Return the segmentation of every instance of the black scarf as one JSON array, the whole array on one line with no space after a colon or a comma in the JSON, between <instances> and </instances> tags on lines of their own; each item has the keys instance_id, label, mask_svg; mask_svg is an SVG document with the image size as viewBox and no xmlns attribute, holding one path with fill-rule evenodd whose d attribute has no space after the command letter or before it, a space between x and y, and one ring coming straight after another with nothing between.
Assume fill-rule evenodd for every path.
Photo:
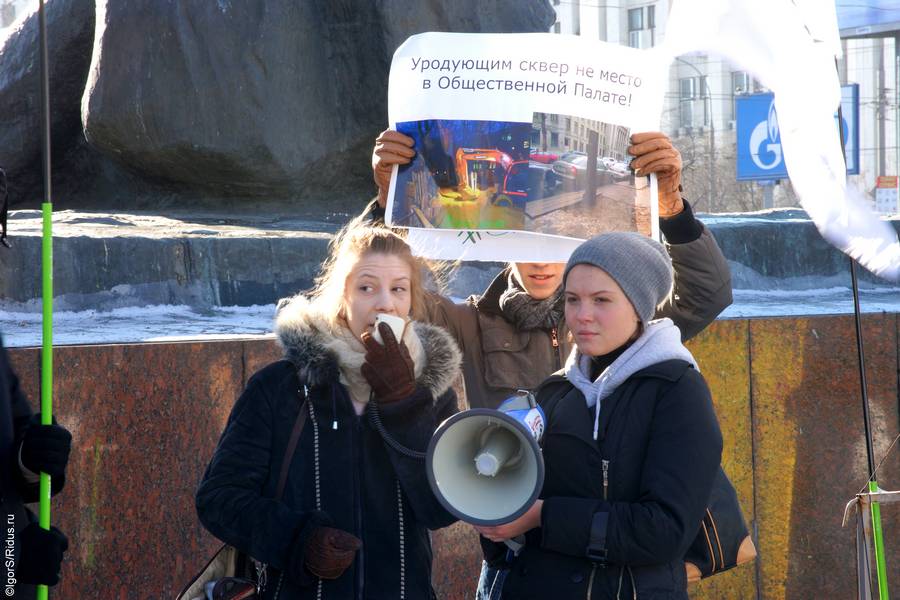
<instances>
[{"instance_id":1,"label":"black scarf","mask_svg":"<svg viewBox=\"0 0 900 600\"><path fill-rule=\"evenodd\" d=\"M508 283L507 288L501 295L499 299L499 306L504 316L515 325L518 330L544 329L548 330L557 326L562 319L564 310L562 285L549 297L543 300L538 300L530 296L515 279L514 275L511 270L508 276Z\"/></svg>"}]
</instances>

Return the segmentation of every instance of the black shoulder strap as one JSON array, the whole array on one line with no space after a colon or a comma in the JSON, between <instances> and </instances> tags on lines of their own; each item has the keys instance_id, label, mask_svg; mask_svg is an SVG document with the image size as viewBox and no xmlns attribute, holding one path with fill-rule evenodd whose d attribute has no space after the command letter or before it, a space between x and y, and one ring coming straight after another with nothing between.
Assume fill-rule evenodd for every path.
<instances>
[{"instance_id":1,"label":"black shoulder strap","mask_svg":"<svg viewBox=\"0 0 900 600\"><path fill-rule=\"evenodd\" d=\"M307 395L302 392L305 388L301 380L298 394L302 394L299 411L292 430L291 434L283 459L276 494L274 500L281 500L287 480L288 474L299 439L308 418Z\"/></svg>"}]
</instances>

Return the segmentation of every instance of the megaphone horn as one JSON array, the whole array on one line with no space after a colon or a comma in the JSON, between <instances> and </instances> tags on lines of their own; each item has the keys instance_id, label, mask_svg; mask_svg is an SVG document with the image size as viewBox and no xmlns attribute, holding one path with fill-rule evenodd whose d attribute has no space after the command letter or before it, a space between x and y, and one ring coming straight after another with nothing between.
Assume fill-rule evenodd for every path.
<instances>
[{"instance_id":1,"label":"megaphone horn","mask_svg":"<svg viewBox=\"0 0 900 600\"><path fill-rule=\"evenodd\" d=\"M539 442L543 433L545 416L530 393L524 392L505 401L498 409L471 409L452 416L442 423L433 436L426 454L427 475L432 489L439 501L451 514L468 523L491 526L513 521L527 511L537 498L543 485L544 467Z\"/></svg>"}]
</instances>

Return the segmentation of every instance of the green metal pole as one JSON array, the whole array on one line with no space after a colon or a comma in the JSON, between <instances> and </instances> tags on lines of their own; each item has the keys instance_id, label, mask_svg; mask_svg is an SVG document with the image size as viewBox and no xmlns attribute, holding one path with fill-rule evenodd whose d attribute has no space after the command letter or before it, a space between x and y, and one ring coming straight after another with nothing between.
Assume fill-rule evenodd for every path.
<instances>
[{"instance_id":1,"label":"green metal pole","mask_svg":"<svg viewBox=\"0 0 900 600\"><path fill-rule=\"evenodd\" d=\"M43 222L42 257L42 330L41 375L41 424L46 425L52 424L52 399L53 371L52 338L53 292L52 220L52 204L47 202L42 204ZM50 527L50 507L51 483L49 474L41 472L40 477L40 493L39 525L48 531ZM38 600L48 600L48 587L42 584L38 589L37 596Z\"/></svg>"},{"instance_id":2,"label":"green metal pole","mask_svg":"<svg viewBox=\"0 0 900 600\"><path fill-rule=\"evenodd\" d=\"M875 502L871 502L871 511L873 539L875 550L876 567L879 593L880 600L889 600L889 593L886 566L883 535L879 503ZM874 493L879 491L877 482L873 480L869 482L869 491Z\"/></svg>"},{"instance_id":3,"label":"green metal pole","mask_svg":"<svg viewBox=\"0 0 900 600\"><path fill-rule=\"evenodd\" d=\"M52 423L53 345L52 328L53 318L53 272L51 178L49 88L47 38L44 0L39 0L40 63L41 79L41 109L44 200L42 204L43 226L42 249L42 342L41 365L41 421L44 426ZM51 486L50 475L42 472L40 476L39 499L39 525L48 531L50 527L50 504ZM37 591L37 600L48 600L48 586L39 584Z\"/></svg>"}]
</instances>

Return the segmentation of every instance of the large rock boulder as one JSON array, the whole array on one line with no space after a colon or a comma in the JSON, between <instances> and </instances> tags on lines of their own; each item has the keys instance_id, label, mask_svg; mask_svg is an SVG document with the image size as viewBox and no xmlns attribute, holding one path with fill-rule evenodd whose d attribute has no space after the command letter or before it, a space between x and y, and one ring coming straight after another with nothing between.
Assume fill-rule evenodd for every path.
<instances>
[{"instance_id":1,"label":"large rock boulder","mask_svg":"<svg viewBox=\"0 0 900 600\"><path fill-rule=\"evenodd\" d=\"M41 183L41 126L39 41L38 16L34 13L0 40L0 165L8 172L11 202L18 203L36 190L39 198ZM81 136L80 104L90 64L94 33L95 12L93 0L53 0L45 4L48 39L48 53L51 111L52 150L55 158L63 157L80 144Z\"/></svg>"},{"instance_id":2,"label":"large rock boulder","mask_svg":"<svg viewBox=\"0 0 900 600\"><path fill-rule=\"evenodd\" d=\"M98 0L98 21L91 69L83 104L82 120L87 141L96 149L152 179L218 195L283 197L324 196L337 189L372 188L368 157L374 136L386 123L386 88L392 51L409 35L430 30L477 32L547 31L554 14L546 0L499 0L487 3L479 0L373 2L369 0L332 0L244 2L229 0L187 3L170 0Z\"/></svg>"}]
</instances>

